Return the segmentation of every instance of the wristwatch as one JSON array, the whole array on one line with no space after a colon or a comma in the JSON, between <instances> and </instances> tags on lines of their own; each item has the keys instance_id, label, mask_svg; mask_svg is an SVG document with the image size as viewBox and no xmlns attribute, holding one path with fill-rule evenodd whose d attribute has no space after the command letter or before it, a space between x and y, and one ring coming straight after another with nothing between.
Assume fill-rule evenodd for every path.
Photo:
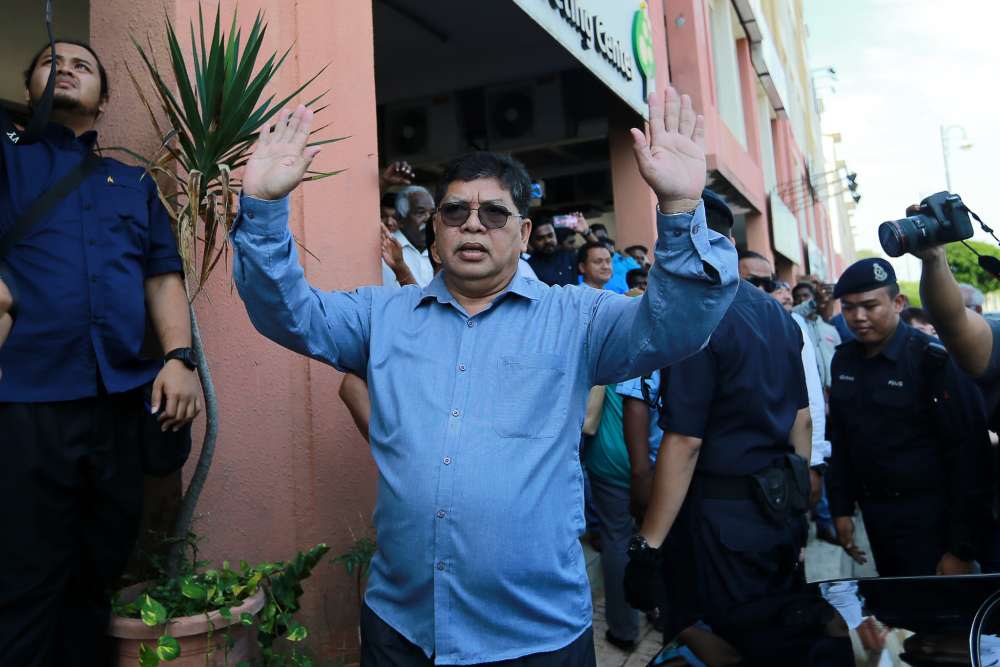
<instances>
[{"instance_id":1,"label":"wristwatch","mask_svg":"<svg viewBox=\"0 0 1000 667\"><path fill-rule=\"evenodd\" d=\"M650 546L645 537L640 534L636 534L631 539L628 548L628 556L631 558L647 553L656 555L660 551Z\"/></svg>"},{"instance_id":2,"label":"wristwatch","mask_svg":"<svg viewBox=\"0 0 1000 667\"><path fill-rule=\"evenodd\" d=\"M163 357L164 363L171 360L176 359L182 362L189 370L197 370L199 363L197 356L192 348L185 347L172 350Z\"/></svg>"}]
</instances>

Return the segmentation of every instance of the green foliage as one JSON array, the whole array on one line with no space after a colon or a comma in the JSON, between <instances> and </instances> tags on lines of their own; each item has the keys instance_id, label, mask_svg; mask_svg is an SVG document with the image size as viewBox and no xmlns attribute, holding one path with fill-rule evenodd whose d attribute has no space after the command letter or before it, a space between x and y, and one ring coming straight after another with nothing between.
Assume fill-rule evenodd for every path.
<instances>
[{"instance_id":1,"label":"green foliage","mask_svg":"<svg viewBox=\"0 0 1000 667\"><path fill-rule=\"evenodd\" d=\"M375 541L368 537L362 537L356 540L349 551L334 558L332 562L342 564L349 576L357 576L362 577L367 576L371 561L377 548Z\"/></svg>"},{"instance_id":2,"label":"green foliage","mask_svg":"<svg viewBox=\"0 0 1000 667\"><path fill-rule=\"evenodd\" d=\"M918 307L922 306L919 290L919 282L903 281L898 281L898 283L901 293L907 296L910 302L911 306Z\"/></svg>"},{"instance_id":3,"label":"green foliage","mask_svg":"<svg viewBox=\"0 0 1000 667\"><path fill-rule=\"evenodd\" d=\"M979 267L977 256L969 249L958 243L953 243L946 246L946 251L948 263L957 280L975 286L986 294L1000 288L1000 284L994 278L987 274ZM997 247L991 244L975 241L967 241L980 254L1000 257L1000 252Z\"/></svg>"},{"instance_id":4,"label":"green foliage","mask_svg":"<svg viewBox=\"0 0 1000 667\"><path fill-rule=\"evenodd\" d=\"M265 666L272 667L288 664L305 666L311 664L311 659L293 652L286 656L273 650L275 641L282 637L292 642L300 642L308 636L308 629L293 618L300 608L300 599L303 593L302 583L329 550L327 544L319 544L305 552L299 552L291 562L267 562L252 566L243 560L235 569L225 560L219 568L203 569L206 563L197 559L196 552L179 576L171 577L165 575L150 584L133 602L123 602L116 596L112 603L113 612L122 617L140 618L148 627L165 626L155 648L142 645L140 649L140 665L154 667L162 661L170 661L181 655L177 641L165 633L169 630L168 619L217 612L225 619L233 620L232 610L262 589L266 594L266 603L256 617L243 611L238 621L244 625L256 625Z\"/></svg>"},{"instance_id":5,"label":"green foliage","mask_svg":"<svg viewBox=\"0 0 1000 667\"><path fill-rule=\"evenodd\" d=\"M258 63L268 26L259 12L245 41L234 10L228 33L221 26L221 7L217 7L214 24L209 35L199 3L198 27L191 20L189 60L185 62L185 51L170 19L165 20L166 39L170 57L168 66L162 69L154 58L151 40L144 47L133 35L132 40L156 93L155 99L169 126L162 129L152 105L126 62L127 70L159 136L164 140L159 153L149 160L121 148L146 163L149 172L170 180L178 191L161 197L175 223L180 253L185 263L185 275L200 290L227 249L228 232L235 217L231 174L246 164L261 127L319 77L325 66L291 93L275 102L275 95L260 100L291 51L291 46L279 56L276 51L259 67ZM304 103L314 108L325 92ZM195 240L203 241L201 257L196 257ZM333 174L310 172L307 181ZM340 140L313 141L312 146Z\"/></svg>"}]
</instances>

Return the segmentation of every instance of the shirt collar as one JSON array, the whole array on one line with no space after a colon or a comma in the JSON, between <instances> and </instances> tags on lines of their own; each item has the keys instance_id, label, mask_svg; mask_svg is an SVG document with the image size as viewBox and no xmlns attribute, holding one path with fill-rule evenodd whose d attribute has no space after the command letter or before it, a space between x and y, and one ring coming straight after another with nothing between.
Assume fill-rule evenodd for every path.
<instances>
[{"instance_id":1,"label":"shirt collar","mask_svg":"<svg viewBox=\"0 0 1000 667\"><path fill-rule=\"evenodd\" d=\"M541 298L542 284L538 280L526 275L519 260L515 275L505 289L493 300L494 304L506 296L506 294L511 293L530 300L537 300ZM449 291L445 283L444 276L445 270L440 270L426 287L422 288L420 297L414 307L418 307L430 299L435 299L440 303L454 303L454 297Z\"/></svg>"},{"instance_id":2,"label":"shirt collar","mask_svg":"<svg viewBox=\"0 0 1000 667\"><path fill-rule=\"evenodd\" d=\"M913 329L900 319L898 326L891 339L881 353L884 356L892 362L897 362L901 355Z\"/></svg>"},{"instance_id":3,"label":"shirt collar","mask_svg":"<svg viewBox=\"0 0 1000 667\"><path fill-rule=\"evenodd\" d=\"M92 150L97 140L97 132L93 130L87 131L77 137L71 129L58 123L53 122L49 122L46 126L43 132L45 138L62 147L68 147L78 141L82 146L88 150Z\"/></svg>"},{"instance_id":4,"label":"shirt collar","mask_svg":"<svg viewBox=\"0 0 1000 667\"><path fill-rule=\"evenodd\" d=\"M422 251L418 250L409 240L403 232L398 229L392 233L393 237L404 247L408 247L419 254L424 255L428 255L428 250L426 249Z\"/></svg>"}]
</instances>

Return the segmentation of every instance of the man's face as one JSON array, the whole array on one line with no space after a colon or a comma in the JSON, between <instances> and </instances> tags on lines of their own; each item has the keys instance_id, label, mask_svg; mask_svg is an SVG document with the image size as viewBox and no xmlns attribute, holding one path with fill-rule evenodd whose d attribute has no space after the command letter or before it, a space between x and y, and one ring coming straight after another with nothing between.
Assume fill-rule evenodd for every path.
<instances>
[{"instance_id":1,"label":"man's face","mask_svg":"<svg viewBox=\"0 0 1000 667\"><path fill-rule=\"evenodd\" d=\"M648 277L645 275L636 277L633 281L634 285L634 289L638 289L645 292L648 286Z\"/></svg>"},{"instance_id":2,"label":"man's face","mask_svg":"<svg viewBox=\"0 0 1000 667\"><path fill-rule=\"evenodd\" d=\"M793 292L793 301L796 306L813 298L812 291L805 287L798 287Z\"/></svg>"},{"instance_id":3,"label":"man's face","mask_svg":"<svg viewBox=\"0 0 1000 667\"><path fill-rule=\"evenodd\" d=\"M792 294L788 287L783 284L779 284L777 288L772 292L772 296L780 303L785 310L790 312L794 306Z\"/></svg>"},{"instance_id":4,"label":"man's face","mask_svg":"<svg viewBox=\"0 0 1000 667\"><path fill-rule=\"evenodd\" d=\"M101 82L96 59L87 49L73 44L56 43L56 81L53 100L53 109L71 111L96 117L103 109L104 105L101 95ZM31 76L26 98L31 106L36 105L43 95L52 65L51 52L47 49L37 60Z\"/></svg>"},{"instance_id":5,"label":"man's face","mask_svg":"<svg viewBox=\"0 0 1000 667\"><path fill-rule=\"evenodd\" d=\"M432 197L428 194L424 192L414 192L409 194L410 207L408 213L401 222L406 225L419 230L429 221L434 212L434 202Z\"/></svg>"},{"instance_id":6,"label":"man's face","mask_svg":"<svg viewBox=\"0 0 1000 667\"><path fill-rule=\"evenodd\" d=\"M768 278L772 277L772 272L770 264L766 260L752 257L739 260L738 265L741 279L746 279L749 277Z\"/></svg>"},{"instance_id":7,"label":"man's face","mask_svg":"<svg viewBox=\"0 0 1000 667\"><path fill-rule=\"evenodd\" d=\"M861 293L845 295L841 297L841 310L847 324L859 341L865 344L879 344L891 335L896 329L903 306L902 294L890 298L889 288L884 287Z\"/></svg>"},{"instance_id":8,"label":"man's face","mask_svg":"<svg viewBox=\"0 0 1000 667\"><path fill-rule=\"evenodd\" d=\"M911 323L912 327L930 336L937 337L937 333L935 327L929 322L918 318L914 318Z\"/></svg>"},{"instance_id":9,"label":"man's face","mask_svg":"<svg viewBox=\"0 0 1000 667\"><path fill-rule=\"evenodd\" d=\"M490 204L501 207L511 213L505 225L497 230L484 227L478 216L478 212L473 210L462 226L452 227L444 224L439 215L434 217L436 252L447 274L456 281L488 281L495 278L500 283L506 275L508 279L516 271L520 253L526 250L531 226L530 219L517 217L521 212L517 210L507 189L496 178L482 178L471 181L455 181L449 184L442 200L442 206L455 203L464 204L473 209Z\"/></svg>"},{"instance_id":10,"label":"man's face","mask_svg":"<svg viewBox=\"0 0 1000 667\"><path fill-rule=\"evenodd\" d=\"M396 218L396 212L394 207L390 207L382 206L381 208L380 217L382 224L388 228L391 233L398 229L398 222Z\"/></svg>"},{"instance_id":11,"label":"man's face","mask_svg":"<svg viewBox=\"0 0 1000 667\"><path fill-rule=\"evenodd\" d=\"M645 250L638 248L634 248L628 251L629 256L633 258L641 266L645 266L647 261L647 256Z\"/></svg>"},{"instance_id":12,"label":"man's face","mask_svg":"<svg viewBox=\"0 0 1000 667\"><path fill-rule=\"evenodd\" d=\"M554 226L550 223L542 223L532 230L530 245L531 252L535 254L548 256L553 254L557 251L558 247L557 237Z\"/></svg>"},{"instance_id":13,"label":"man's face","mask_svg":"<svg viewBox=\"0 0 1000 667\"><path fill-rule=\"evenodd\" d=\"M602 287L611 279L612 275L611 253L605 248L591 248L588 252L586 260L578 265L578 269L583 276L585 282L590 285Z\"/></svg>"}]
</instances>

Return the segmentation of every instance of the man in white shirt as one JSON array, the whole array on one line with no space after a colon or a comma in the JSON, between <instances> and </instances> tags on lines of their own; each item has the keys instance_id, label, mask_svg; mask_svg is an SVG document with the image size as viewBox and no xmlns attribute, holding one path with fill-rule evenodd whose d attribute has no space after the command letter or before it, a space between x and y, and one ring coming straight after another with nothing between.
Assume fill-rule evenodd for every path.
<instances>
[{"instance_id":1,"label":"man in white shirt","mask_svg":"<svg viewBox=\"0 0 1000 667\"><path fill-rule=\"evenodd\" d=\"M428 190L419 186L407 186L398 193L396 199L396 214L399 224L399 229L391 234L402 246L404 260L418 286L423 287L430 283L434 274L425 239L424 229L434 212L435 208L434 199ZM383 285L399 285L395 275L391 268L383 261L382 265Z\"/></svg>"}]
</instances>

